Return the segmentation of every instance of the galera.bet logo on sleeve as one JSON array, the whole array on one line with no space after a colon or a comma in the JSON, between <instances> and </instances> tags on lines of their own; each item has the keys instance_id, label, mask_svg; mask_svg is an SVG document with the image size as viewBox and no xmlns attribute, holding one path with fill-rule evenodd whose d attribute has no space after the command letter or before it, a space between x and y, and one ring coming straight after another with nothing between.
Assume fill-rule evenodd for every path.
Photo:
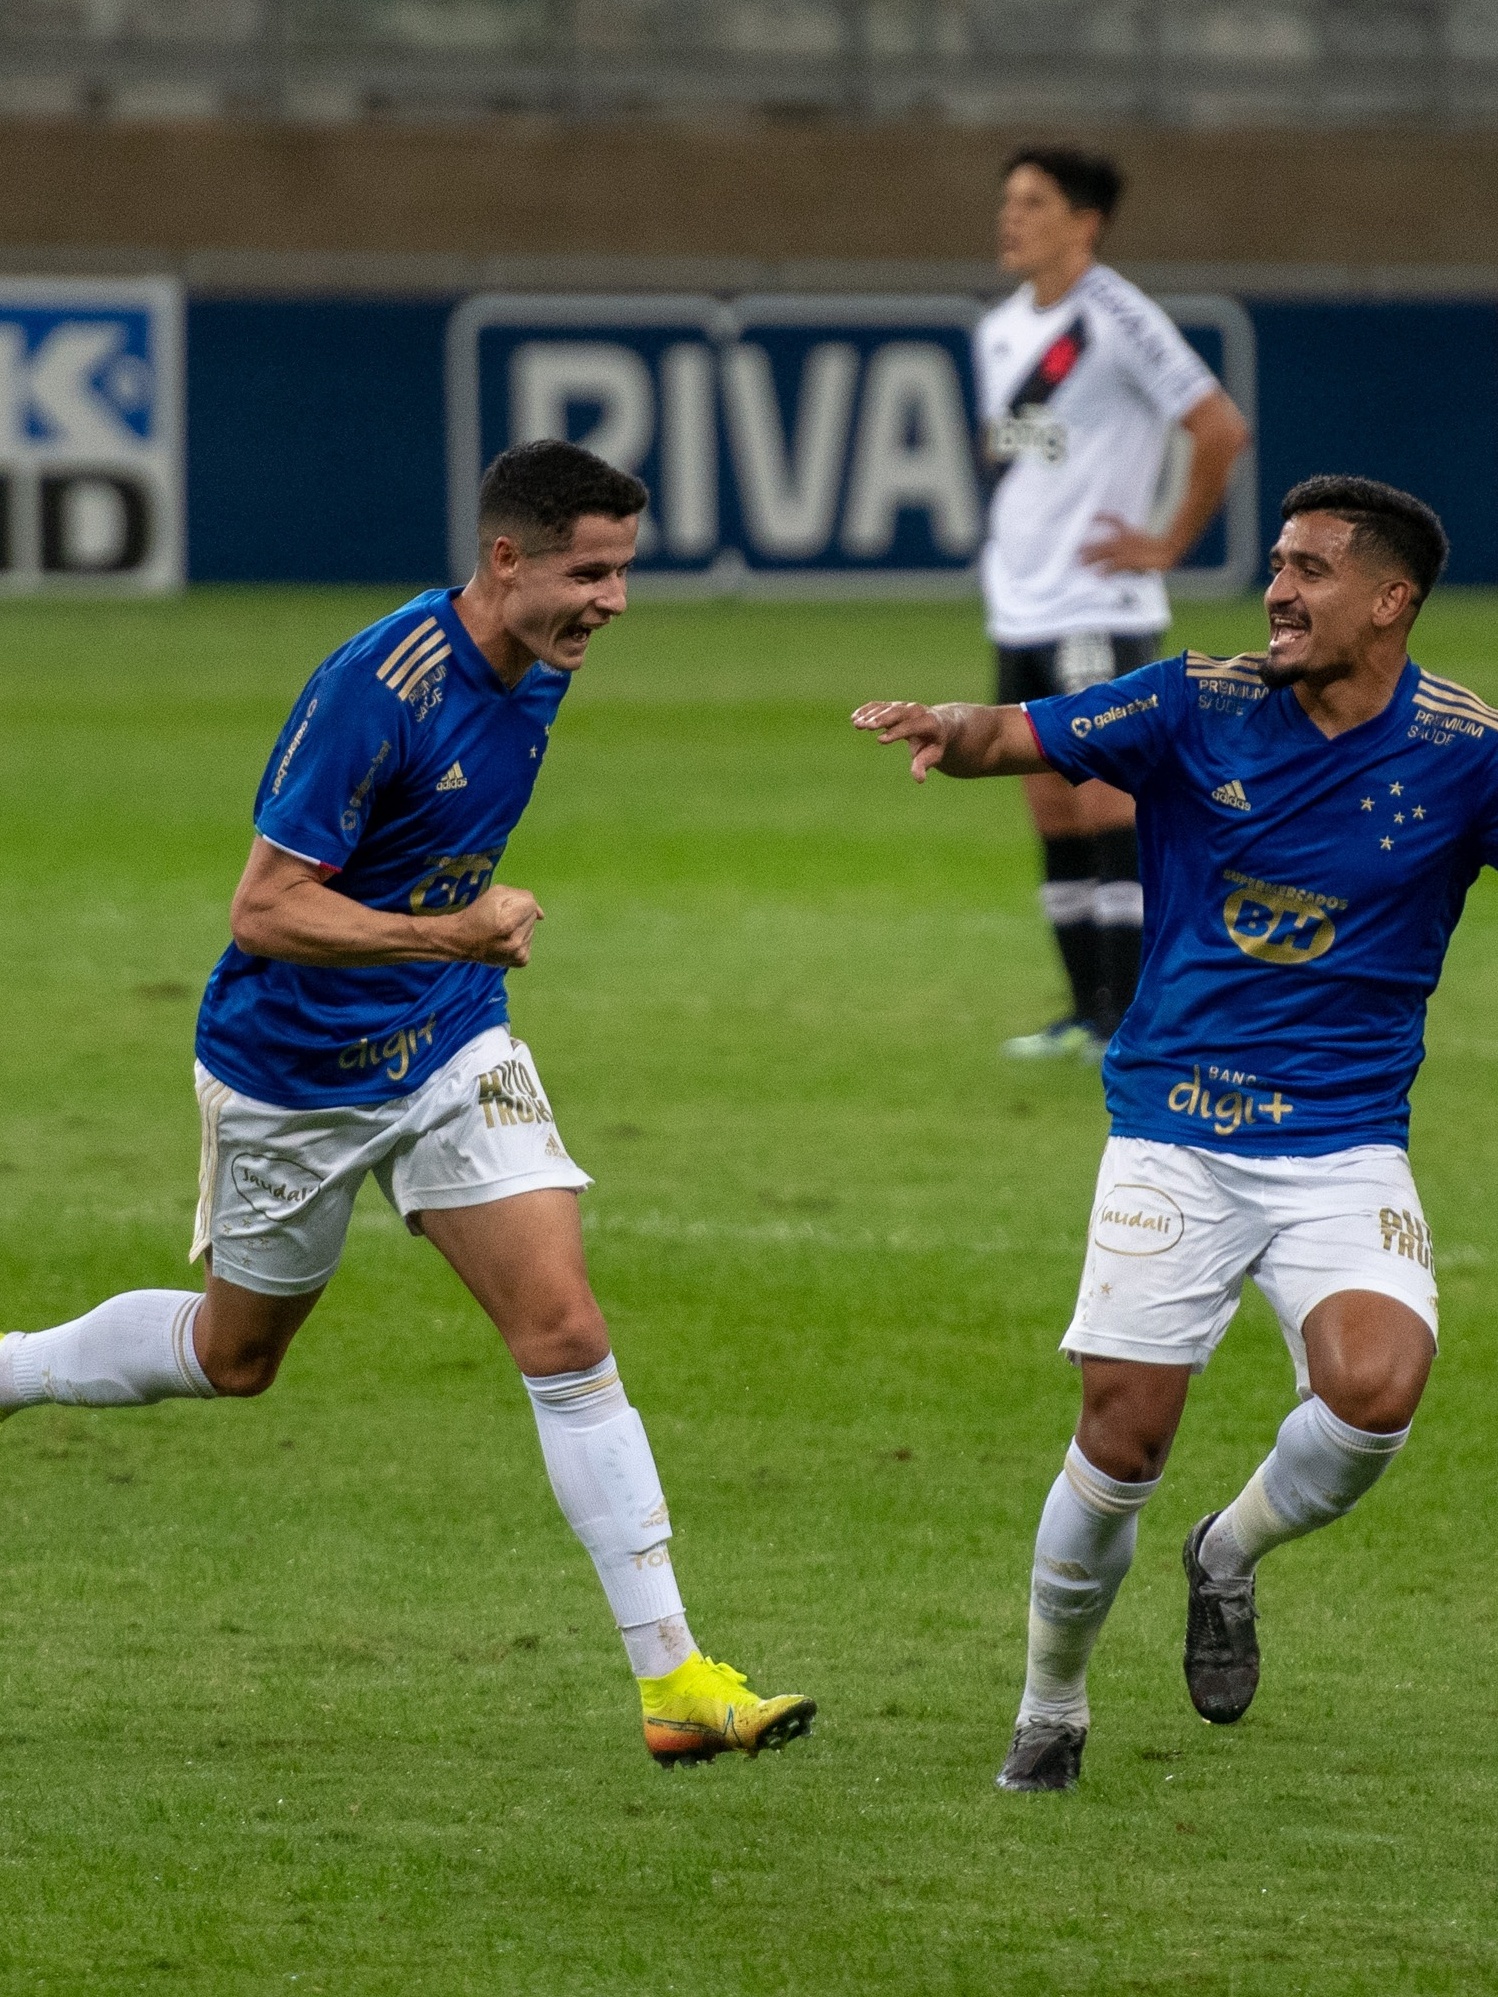
<instances>
[{"instance_id":1,"label":"galera.bet logo on sleeve","mask_svg":"<svg viewBox=\"0 0 1498 1997\"><path fill-rule=\"evenodd\" d=\"M0 586L13 593L82 585L135 591L172 589L183 581L183 315L180 288L173 279L78 280L0 279Z\"/></svg>"}]
</instances>

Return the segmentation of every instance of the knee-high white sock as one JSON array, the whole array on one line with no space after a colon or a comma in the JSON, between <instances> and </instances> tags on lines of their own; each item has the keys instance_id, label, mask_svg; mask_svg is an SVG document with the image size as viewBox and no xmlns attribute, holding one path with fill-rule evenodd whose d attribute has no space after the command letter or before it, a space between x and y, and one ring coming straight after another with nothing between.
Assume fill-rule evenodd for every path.
<instances>
[{"instance_id":1,"label":"knee-high white sock","mask_svg":"<svg viewBox=\"0 0 1498 1997\"><path fill-rule=\"evenodd\" d=\"M199 1364L193 1345L193 1326L204 1297L199 1293L170 1290L141 1290L115 1296L79 1318L55 1328L32 1333L11 1333L0 1340L0 1415L43 1402L105 1407L149 1404L170 1397L214 1397L215 1391Z\"/></svg>"},{"instance_id":2,"label":"knee-high white sock","mask_svg":"<svg viewBox=\"0 0 1498 1997\"><path fill-rule=\"evenodd\" d=\"M1279 1430L1275 1446L1234 1502L1222 1512L1204 1537L1199 1556L1208 1574L1217 1580L1249 1575L1267 1551L1311 1532L1345 1514L1378 1479L1409 1437L1409 1427L1390 1433L1362 1431L1340 1420L1324 1402L1314 1396L1291 1412Z\"/></svg>"},{"instance_id":3,"label":"knee-high white sock","mask_svg":"<svg viewBox=\"0 0 1498 1997\"><path fill-rule=\"evenodd\" d=\"M1031 1589L1026 1683L1018 1721L1049 1720L1085 1727L1090 1723L1085 1672L1093 1645L1133 1558L1139 1513L1158 1487L1159 1479L1130 1484L1109 1478L1090 1464L1073 1440L1044 1508L1037 1537Z\"/></svg>"},{"instance_id":4,"label":"knee-high white sock","mask_svg":"<svg viewBox=\"0 0 1498 1997\"><path fill-rule=\"evenodd\" d=\"M522 1376L529 1395L551 1484L562 1512L592 1558L637 1677L663 1676L681 1663L695 1648L684 1614L667 1543L672 1535L667 1507L643 1424L625 1394L611 1353L591 1369L548 1376Z\"/></svg>"}]
</instances>

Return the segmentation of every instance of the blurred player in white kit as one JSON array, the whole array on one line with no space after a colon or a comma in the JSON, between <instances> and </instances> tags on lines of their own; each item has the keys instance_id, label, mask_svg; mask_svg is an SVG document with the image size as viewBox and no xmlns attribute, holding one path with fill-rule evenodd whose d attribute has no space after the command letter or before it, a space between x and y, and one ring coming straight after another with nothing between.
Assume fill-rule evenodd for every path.
<instances>
[{"instance_id":1,"label":"blurred player in white kit","mask_svg":"<svg viewBox=\"0 0 1498 1997\"><path fill-rule=\"evenodd\" d=\"M1249 433L1241 414L1165 313L1132 284L1094 259L1098 241L1122 193L1122 176L1112 161L1060 147L1018 151L1007 163L998 222L999 265L1020 287L982 320L975 334L975 366L985 455L994 483L981 570L988 632L997 649L997 700L1002 704L1076 692L1156 659L1170 615L1162 574L1182 561L1216 513ZM1005 1051L1018 1058L1099 1057L1132 998L1138 971L1142 909L1133 801L1095 779L1074 788L1049 772L1026 779L1027 801L1045 853L1042 898L1071 987L1071 1012L1042 1030L1008 1040ZM1190 475L1173 516L1157 533L1148 527L1175 424L1191 439Z\"/></svg>"}]
</instances>

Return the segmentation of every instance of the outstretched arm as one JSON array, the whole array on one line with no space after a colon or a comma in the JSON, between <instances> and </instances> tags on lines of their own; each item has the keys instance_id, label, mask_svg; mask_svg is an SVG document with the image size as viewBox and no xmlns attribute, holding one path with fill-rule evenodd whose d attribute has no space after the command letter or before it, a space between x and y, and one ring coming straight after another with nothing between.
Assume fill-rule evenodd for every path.
<instances>
[{"instance_id":1,"label":"outstretched arm","mask_svg":"<svg viewBox=\"0 0 1498 1997\"><path fill-rule=\"evenodd\" d=\"M289 853L257 835L231 907L231 931L238 946L249 955L325 967L362 967L421 961L471 961L497 966L521 967L528 963L532 933L543 912L528 891L494 884L460 911L425 917L371 909L324 885L332 870Z\"/></svg>"},{"instance_id":2,"label":"outstretched arm","mask_svg":"<svg viewBox=\"0 0 1498 1997\"><path fill-rule=\"evenodd\" d=\"M986 776L1039 774L1051 767L1041 754L1029 722L1020 706L985 706L954 702L933 707L907 702L872 702L858 708L851 718L855 728L876 733L881 743L908 742L911 749L911 775L921 783L933 767L952 777L971 778Z\"/></svg>"}]
</instances>

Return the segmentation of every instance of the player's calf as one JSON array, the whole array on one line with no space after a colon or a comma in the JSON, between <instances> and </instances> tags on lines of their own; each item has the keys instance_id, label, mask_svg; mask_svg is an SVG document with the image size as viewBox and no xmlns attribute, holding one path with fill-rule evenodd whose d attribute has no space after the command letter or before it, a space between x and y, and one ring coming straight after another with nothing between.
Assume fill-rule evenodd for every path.
<instances>
[{"instance_id":1,"label":"player's calf","mask_svg":"<svg viewBox=\"0 0 1498 1997\"><path fill-rule=\"evenodd\" d=\"M1011 1749L997 1782L1005 1789L1068 1788L1075 1783L1090 1719L1085 1680L1091 1651L1133 1558L1139 1513L1158 1487L1158 1479L1129 1483L1106 1475L1088 1460L1075 1440L1047 1499L1037 1535L1031 1585L1026 1681Z\"/></svg>"},{"instance_id":2,"label":"player's calf","mask_svg":"<svg viewBox=\"0 0 1498 1997\"><path fill-rule=\"evenodd\" d=\"M223 1280L209 1273L206 1299L194 1325L194 1345L202 1369L217 1394L227 1397L256 1397L273 1385L292 1338L311 1312L322 1292L322 1287L287 1295L267 1295Z\"/></svg>"}]
</instances>

